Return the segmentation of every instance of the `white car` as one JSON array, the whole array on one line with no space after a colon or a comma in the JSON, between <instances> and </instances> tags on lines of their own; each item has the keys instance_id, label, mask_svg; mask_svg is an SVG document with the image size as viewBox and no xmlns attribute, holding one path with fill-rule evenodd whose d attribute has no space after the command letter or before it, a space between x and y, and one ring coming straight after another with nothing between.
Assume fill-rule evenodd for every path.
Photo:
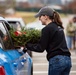
<instances>
[{"instance_id":1,"label":"white car","mask_svg":"<svg viewBox=\"0 0 76 75\"><path fill-rule=\"evenodd\" d=\"M44 27L46 26L44 25L42 25L41 21L37 20L37 21L30 23L29 22L26 26L27 29L35 29L40 30Z\"/></svg>"},{"instance_id":2,"label":"white car","mask_svg":"<svg viewBox=\"0 0 76 75\"><path fill-rule=\"evenodd\" d=\"M12 27L16 30L21 30L21 28L25 27L25 24L22 18L14 18L10 17L12 18L6 17L8 18L5 18Z\"/></svg>"}]
</instances>

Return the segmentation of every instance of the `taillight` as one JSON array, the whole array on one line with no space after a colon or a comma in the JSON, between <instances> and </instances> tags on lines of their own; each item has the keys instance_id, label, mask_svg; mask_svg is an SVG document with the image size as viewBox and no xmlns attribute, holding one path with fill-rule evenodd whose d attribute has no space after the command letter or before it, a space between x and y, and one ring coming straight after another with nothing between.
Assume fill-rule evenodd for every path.
<instances>
[{"instance_id":1,"label":"taillight","mask_svg":"<svg viewBox=\"0 0 76 75\"><path fill-rule=\"evenodd\" d=\"M5 75L5 71L3 66L0 66L0 75Z\"/></svg>"}]
</instances>

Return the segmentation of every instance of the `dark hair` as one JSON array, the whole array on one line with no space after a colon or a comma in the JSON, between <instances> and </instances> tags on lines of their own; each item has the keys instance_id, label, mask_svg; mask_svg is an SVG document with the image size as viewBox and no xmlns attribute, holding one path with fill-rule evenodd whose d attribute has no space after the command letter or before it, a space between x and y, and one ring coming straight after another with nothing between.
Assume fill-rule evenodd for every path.
<instances>
[{"instance_id":1,"label":"dark hair","mask_svg":"<svg viewBox=\"0 0 76 75\"><path fill-rule=\"evenodd\" d=\"M53 19L53 20L56 24L62 28L65 28L62 26L62 22L60 16L58 12L54 11L53 16L49 18L52 19Z\"/></svg>"}]
</instances>

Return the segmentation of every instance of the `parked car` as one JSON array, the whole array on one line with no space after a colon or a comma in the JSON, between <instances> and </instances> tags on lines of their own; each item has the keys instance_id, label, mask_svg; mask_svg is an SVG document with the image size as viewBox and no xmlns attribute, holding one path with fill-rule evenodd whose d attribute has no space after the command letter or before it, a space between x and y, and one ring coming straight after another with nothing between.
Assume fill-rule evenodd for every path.
<instances>
[{"instance_id":1,"label":"parked car","mask_svg":"<svg viewBox=\"0 0 76 75\"><path fill-rule=\"evenodd\" d=\"M16 30L18 30L19 28L19 30L24 27L25 27L25 24L22 18L10 18L12 17L8 18L9 17L5 18L12 27Z\"/></svg>"},{"instance_id":2,"label":"parked car","mask_svg":"<svg viewBox=\"0 0 76 75\"><path fill-rule=\"evenodd\" d=\"M40 30L44 27L46 26L44 25L42 25L41 21L37 20L37 21L30 23L26 24L26 28L29 29L35 29Z\"/></svg>"},{"instance_id":3,"label":"parked car","mask_svg":"<svg viewBox=\"0 0 76 75\"><path fill-rule=\"evenodd\" d=\"M16 30L21 30L21 29L26 27L26 26L22 18L15 18L7 17L5 18L6 20L10 25L12 27ZM30 56L32 57L32 52L28 50L29 51L27 51Z\"/></svg>"},{"instance_id":4,"label":"parked car","mask_svg":"<svg viewBox=\"0 0 76 75\"><path fill-rule=\"evenodd\" d=\"M8 22L2 17L0 17L0 75L32 75L33 73L33 65L32 60L28 53L26 52L25 54L23 51L19 51L23 49L15 49L11 38L9 32L10 26Z\"/></svg>"}]
</instances>

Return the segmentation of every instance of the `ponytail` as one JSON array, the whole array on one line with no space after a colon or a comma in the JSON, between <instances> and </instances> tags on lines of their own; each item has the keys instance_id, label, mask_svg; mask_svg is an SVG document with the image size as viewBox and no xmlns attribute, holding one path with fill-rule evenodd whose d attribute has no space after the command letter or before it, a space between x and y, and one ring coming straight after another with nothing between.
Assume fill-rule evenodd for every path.
<instances>
[{"instance_id":1,"label":"ponytail","mask_svg":"<svg viewBox=\"0 0 76 75\"><path fill-rule=\"evenodd\" d=\"M65 28L62 26L62 22L58 12L54 11L53 16L54 23L55 21L59 27L60 25L61 28Z\"/></svg>"}]
</instances>

